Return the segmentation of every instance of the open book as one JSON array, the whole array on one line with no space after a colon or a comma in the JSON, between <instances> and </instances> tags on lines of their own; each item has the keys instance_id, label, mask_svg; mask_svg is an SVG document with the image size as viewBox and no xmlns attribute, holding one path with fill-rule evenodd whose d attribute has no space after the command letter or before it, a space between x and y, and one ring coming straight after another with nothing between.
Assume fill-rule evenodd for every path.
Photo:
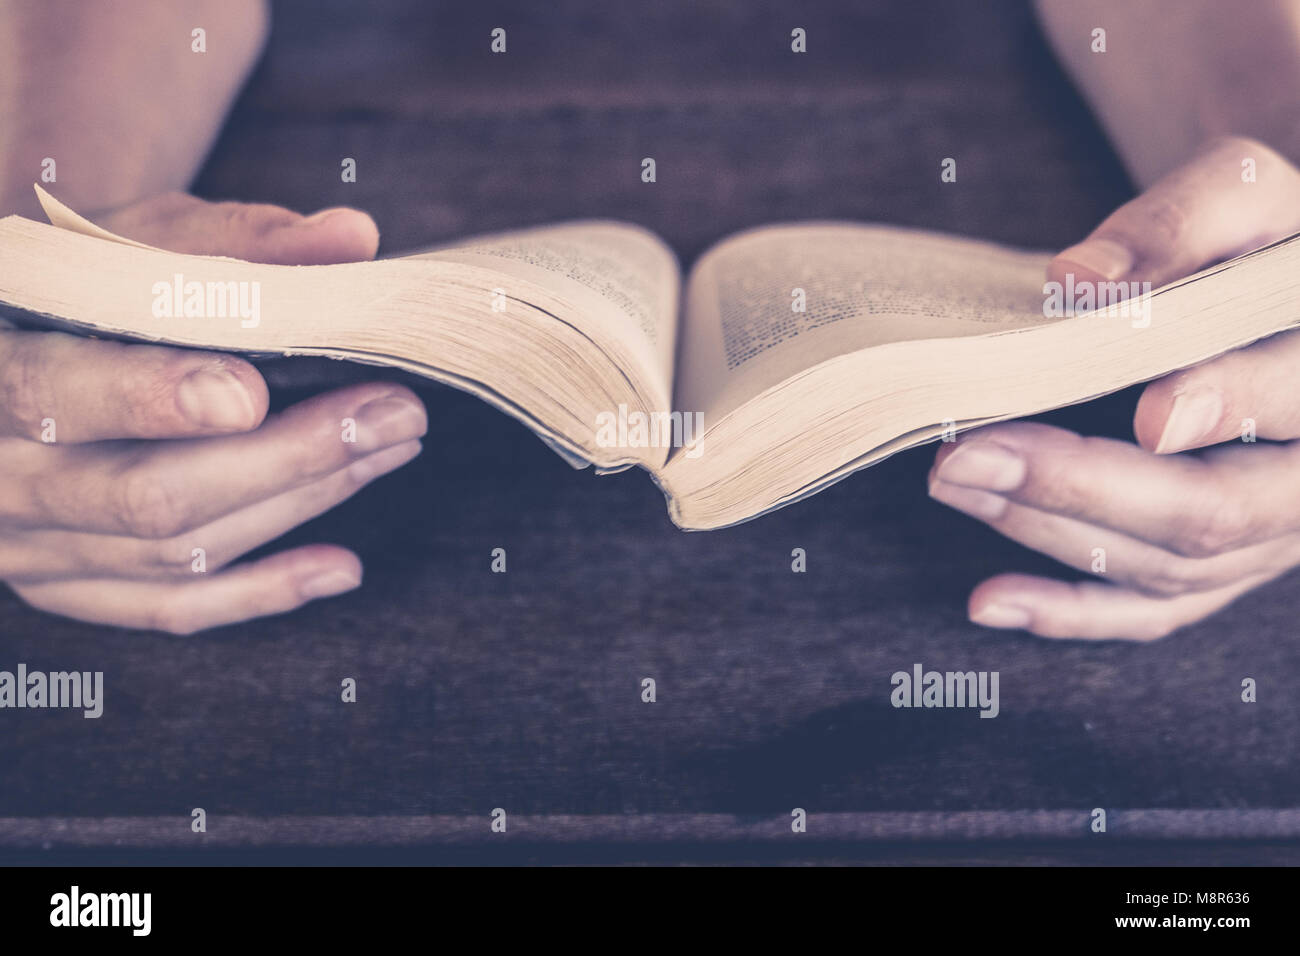
<instances>
[{"instance_id":1,"label":"open book","mask_svg":"<svg viewBox=\"0 0 1300 956\"><path fill-rule=\"evenodd\" d=\"M291 267L168 253L111 235L42 193L51 226L12 215L0 220L0 302L5 316L24 324L169 344L261 354L326 356L405 369L471 392L526 423L573 464L611 471L635 465L645 468L667 495L671 520L685 529L712 529L743 521L800 499L901 449L976 426L1083 401L1215 356L1300 323L1300 236L1285 240L1118 305L1115 289L1091 299L1072 288L1045 291L1046 255L901 228L827 222L767 226L726 238L701 257L684 282L675 256L662 240L640 227L609 221L575 222L496 235L401 257L354 264ZM1081 307L1092 311L1058 318L1059 307Z\"/></svg>"}]
</instances>

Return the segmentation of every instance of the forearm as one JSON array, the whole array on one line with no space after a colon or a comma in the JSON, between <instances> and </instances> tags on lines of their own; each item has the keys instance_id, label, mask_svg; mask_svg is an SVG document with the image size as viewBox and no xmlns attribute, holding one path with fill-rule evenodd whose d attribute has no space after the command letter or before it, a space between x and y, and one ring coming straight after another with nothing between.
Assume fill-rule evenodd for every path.
<instances>
[{"instance_id":1,"label":"forearm","mask_svg":"<svg viewBox=\"0 0 1300 956\"><path fill-rule=\"evenodd\" d=\"M44 160L54 159L58 195L77 209L89 212L121 206L153 194L187 187L212 144L223 118L261 50L269 26L265 0L117 0L111 4L79 0L0 0L0 213L37 214L31 183L40 181ZM206 53L192 52L193 29L206 30Z\"/></svg>"},{"instance_id":2,"label":"forearm","mask_svg":"<svg viewBox=\"0 0 1300 956\"><path fill-rule=\"evenodd\" d=\"M1092 107L1137 184L1145 187L1179 164L1201 143L1218 135L1237 134L1265 141L1295 162L1300 156L1300 0L1252 0L1240 3L1211 0L1139 2L1132 0L1035 0L1040 21L1057 54ZM1106 30L1106 53L1091 52L1093 29Z\"/></svg>"}]
</instances>

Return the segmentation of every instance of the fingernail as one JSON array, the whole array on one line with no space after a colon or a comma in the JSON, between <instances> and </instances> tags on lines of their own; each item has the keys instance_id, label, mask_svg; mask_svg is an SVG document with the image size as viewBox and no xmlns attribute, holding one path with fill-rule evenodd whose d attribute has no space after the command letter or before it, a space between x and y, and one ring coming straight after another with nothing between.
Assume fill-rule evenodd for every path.
<instances>
[{"instance_id":1,"label":"fingernail","mask_svg":"<svg viewBox=\"0 0 1300 956\"><path fill-rule=\"evenodd\" d=\"M956 484L991 491L1009 491L1019 487L1024 480L1026 472L1025 462L1018 454L1005 447L989 441L974 441L960 444L936 469L936 479Z\"/></svg>"},{"instance_id":2,"label":"fingernail","mask_svg":"<svg viewBox=\"0 0 1300 956\"><path fill-rule=\"evenodd\" d=\"M1211 433L1219 423L1223 412L1222 396L1216 388L1200 386L1177 395L1155 450L1160 455L1194 447Z\"/></svg>"},{"instance_id":3,"label":"fingernail","mask_svg":"<svg viewBox=\"0 0 1300 956\"><path fill-rule=\"evenodd\" d=\"M1119 243L1105 239L1089 239L1065 250L1059 254L1058 258L1078 265L1109 280L1117 279L1131 270L1134 262L1133 255L1129 249Z\"/></svg>"},{"instance_id":4,"label":"fingernail","mask_svg":"<svg viewBox=\"0 0 1300 956\"><path fill-rule=\"evenodd\" d=\"M191 421L203 427L229 429L252 427L256 415L252 399L244 385L233 373L223 370L202 369L192 372L180 382L177 392L177 400L182 413Z\"/></svg>"},{"instance_id":5,"label":"fingernail","mask_svg":"<svg viewBox=\"0 0 1300 956\"><path fill-rule=\"evenodd\" d=\"M420 437L428 426L423 406L405 397L391 395L373 400L363 406L356 414L357 432L356 450L364 454L374 452L398 443Z\"/></svg>"},{"instance_id":6,"label":"fingernail","mask_svg":"<svg viewBox=\"0 0 1300 956\"><path fill-rule=\"evenodd\" d=\"M299 595L306 600L311 600L338 595L357 588L360 584L360 579L351 573L339 570L331 570L313 577L309 578L299 586Z\"/></svg>"},{"instance_id":7,"label":"fingernail","mask_svg":"<svg viewBox=\"0 0 1300 956\"><path fill-rule=\"evenodd\" d=\"M1031 616L1029 611L1020 607L1002 604L992 604L981 609L971 615L971 620L981 625L996 628L1026 628L1030 624Z\"/></svg>"},{"instance_id":8,"label":"fingernail","mask_svg":"<svg viewBox=\"0 0 1300 956\"><path fill-rule=\"evenodd\" d=\"M1008 504L1006 499L989 492L948 483L941 480L935 480L930 484L929 493L932 498L971 516L984 521L991 522L1000 519L1006 511Z\"/></svg>"}]
</instances>

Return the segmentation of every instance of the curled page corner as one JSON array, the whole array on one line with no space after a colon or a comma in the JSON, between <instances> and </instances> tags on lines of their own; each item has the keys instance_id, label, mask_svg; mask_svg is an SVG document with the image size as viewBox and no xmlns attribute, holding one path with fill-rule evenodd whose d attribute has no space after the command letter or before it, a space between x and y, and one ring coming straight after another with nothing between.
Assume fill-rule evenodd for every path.
<instances>
[{"instance_id":1,"label":"curled page corner","mask_svg":"<svg viewBox=\"0 0 1300 956\"><path fill-rule=\"evenodd\" d=\"M89 221L55 198L38 184L33 183L34 188L41 206L50 222L53 226L89 236L139 248L155 251L163 251L150 246L117 235Z\"/></svg>"}]
</instances>

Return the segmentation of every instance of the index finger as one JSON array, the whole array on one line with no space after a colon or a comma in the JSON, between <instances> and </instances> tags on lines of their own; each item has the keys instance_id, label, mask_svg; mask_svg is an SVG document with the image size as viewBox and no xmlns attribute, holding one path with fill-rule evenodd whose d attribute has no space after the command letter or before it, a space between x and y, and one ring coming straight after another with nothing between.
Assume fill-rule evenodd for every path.
<instances>
[{"instance_id":1,"label":"index finger","mask_svg":"<svg viewBox=\"0 0 1300 956\"><path fill-rule=\"evenodd\" d=\"M1186 557L1208 557L1298 530L1300 522L1300 490L1277 476L1291 474L1300 462L1300 445L1249 446L1249 452L1232 456L1159 456L1128 443L1102 437L1084 437L1042 423L1019 422L978 429L957 443L944 446L937 455L933 476L948 483L984 490L1029 507L1074 518L1135 537Z\"/></svg>"},{"instance_id":2,"label":"index finger","mask_svg":"<svg viewBox=\"0 0 1300 956\"><path fill-rule=\"evenodd\" d=\"M11 331L0 329L0 437L16 437L45 442L79 443L118 439L155 439L200 437L246 431L257 427L267 412L269 392L259 373L245 360L230 355L157 346L127 344L84 338L60 332Z\"/></svg>"}]
</instances>

